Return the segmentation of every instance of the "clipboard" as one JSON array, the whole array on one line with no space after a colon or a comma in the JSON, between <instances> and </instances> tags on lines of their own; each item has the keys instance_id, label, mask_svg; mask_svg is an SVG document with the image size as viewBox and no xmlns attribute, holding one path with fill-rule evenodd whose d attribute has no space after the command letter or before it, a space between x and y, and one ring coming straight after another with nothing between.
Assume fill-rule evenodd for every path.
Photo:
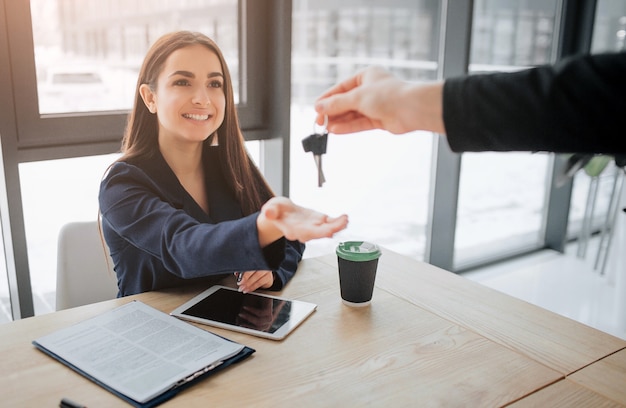
<instances>
[{"instance_id":1,"label":"clipboard","mask_svg":"<svg viewBox=\"0 0 626 408\"><path fill-rule=\"evenodd\" d=\"M230 366L247 358L256 351L252 348L239 344L168 315L138 301L132 301L117 308L32 341L36 348L127 402L135 407L146 408L154 407L172 398L181 391L214 374ZM103 355L101 359L97 357L86 358L81 355L81 345L85 346L85 356L90 356L89 346L97 350L106 350L106 347L116 347L115 342L120 339L114 335L116 331L132 338L131 325L143 320L146 325L159 326L170 336L191 336L190 343L197 349L189 351L189 356L173 356L173 360L191 359L191 352L200 355L206 347L206 355L191 363L185 368L184 374L169 376L160 382L156 381L150 389L135 393L132 389L132 384L142 384L141 372L146 377L150 374L137 367L119 368L114 361L116 356ZM157 351L151 354L146 345L151 344L149 334L142 338L138 337L129 344L124 343L118 348L125 349L132 359L140 361L155 357ZM100 335L102 330L112 331L112 338L102 340L102 344L93 345L88 342ZM110 364L109 371L123 370L114 376L108 375L106 369L99 368ZM128 383L111 378L128 376ZM209 347L215 344L215 355L210 355ZM153 332L154 341L163 336ZM150 395L144 398L134 398L135 395ZM174 364L163 360L163 365ZM133 374L140 376L134 381ZM126 323L130 328L121 328ZM152 362L151 366L160 364ZM200 342L209 342L204 345ZM211 363L204 364L205 360ZM146 326L144 334L148 331Z\"/></svg>"}]
</instances>

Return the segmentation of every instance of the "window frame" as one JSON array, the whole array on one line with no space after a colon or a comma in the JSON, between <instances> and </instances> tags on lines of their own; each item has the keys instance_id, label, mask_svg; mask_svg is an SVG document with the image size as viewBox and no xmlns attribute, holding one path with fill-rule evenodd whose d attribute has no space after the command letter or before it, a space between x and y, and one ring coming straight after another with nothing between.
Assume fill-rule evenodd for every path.
<instances>
[{"instance_id":1,"label":"window frame","mask_svg":"<svg viewBox=\"0 0 626 408\"><path fill-rule=\"evenodd\" d=\"M119 150L121 138L126 124L128 110L113 111L48 114L40 114L39 110L32 25L29 1L5 1L10 57L9 61L14 89L15 118L18 130L17 134L18 160L23 162L111 153ZM268 98L262 78L267 77L268 69L267 64L258 64L268 52L268 31L262 18L267 12L269 0L257 1L238 0L239 25L239 51L242 68L239 73L240 90L245 96L245 101L237 105L240 123L247 140L260 140L268 138L268 122L263 108Z\"/></svg>"},{"instance_id":2,"label":"window frame","mask_svg":"<svg viewBox=\"0 0 626 408\"><path fill-rule=\"evenodd\" d=\"M36 75L30 1L0 0L0 57L0 83L5 90L0 95L0 181L0 215L2 219L2 234L12 316L17 319L33 316L34 312L19 174L19 163L115 153L119 151L128 111L47 115L40 115L38 111ZM245 85L245 103L238 105L240 125L246 140L261 140L261 168L276 194L288 195L289 173L282 170L289 166L289 148L290 82L284 79L290 77L291 0L238 0L240 61L244 61L240 70L240 90Z\"/></svg>"},{"instance_id":3,"label":"window frame","mask_svg":"<svg viewBox=\"0 0 626 408\"><path fill-rule=\"evenodd\" d=\"M459 273L495 262L547 248L563 252L567 238L567 225L572 188L572 180L566 186L556 187L556 181L562 160L558 155L552 154L548 169L541 241L535 246L523 246L494 255L489 254L464 262L455 262L455 237L462 154L453 154L445 143L439 139L434 151L433 185L431 194L426 256L426 261L447 270ZM577 52L587 52L589 48L595 14L596 0L560 0L557 4L557 21L558 27L553 56L554 61ZM442 49L442 77L461 75L466 72L470 46L469 33L465 43L459 43L455 38L463 38L463 31L471 30L473 19L473 0L456 2L453 8L450 0L445 0L443 10L447 27L444 32L445 43Z\"/></svg>"},{"instance_id":4,"label":"window frame","mask_svg":"<svg viewBox=\"0 0 626 408\"><path fill-rule=\"evenodd\" d=\"M29 1L0 0L0 82L5 90L0 96L0 136L1 158L0 212L13 312L16 318L31 316L33 312L21 197L18 164L24 162L118 152L127 112L47 115L39 115L36 88L36 77ZM291 0L239 0L240 19L247 22L240 25L240 59L245 61L240 72L241 84L246 86L246 103L238 106L241 126L247 140L264 140L261 166L266 176L270 175L270 184L277 185L276 194L289 195L289 160L291 49ZM430 203L427 261L435 265L460 272L465 266L454 265L454 234L460 165L460 157L444 149L440 140L433 160L437 165L433 171L436 189L431 192ZM568 43L571 48L585 49L589 33L574 35L589 17L589 5L583 0L561 0L562 24L560 57L568 54ZM547 218L545 247L561 249L565 239L564 219L557 216L568 212L570 194L555 195L553 173ZM442 76L457 75L467 68L464 62L470 44L453 41L452 31L448 31L446 45L441 50ZM447 16L445 25L457 31L467 30L467 24L453 26L453 21L471 20L473 0L464 0L459 4L444 0L441 11ZM454 205L437 205L453 201Z\"/></svg>"}]
</instances>

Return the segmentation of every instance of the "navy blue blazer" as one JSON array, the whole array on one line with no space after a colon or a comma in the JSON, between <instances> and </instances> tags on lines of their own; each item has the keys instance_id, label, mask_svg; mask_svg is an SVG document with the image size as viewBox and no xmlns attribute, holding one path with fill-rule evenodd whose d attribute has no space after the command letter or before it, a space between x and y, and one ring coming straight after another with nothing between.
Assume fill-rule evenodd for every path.
<instances>
[{"instance_id":1,"label":"navy blue blazer","mask_svg":"<svg viewBox=\"0 0 626 408\"><path fill-rule=\"evenodd\" d=\"M99 197L103 234L109 248L118 280L119 297L147 291L190 284L208 286L237 271L272 270L276 276L271 290L280 290L294 275L305 248L303 243L282 238L264 248L259 247L256 223L258 212L244 217L241 208L224 179L217 153L218 147L206 147L203 157L210 214L204 212L183 187L160 153L148 159L136 159L129 162L118 162L113 165L101 183Z\"/></svg>"}]
</instances>

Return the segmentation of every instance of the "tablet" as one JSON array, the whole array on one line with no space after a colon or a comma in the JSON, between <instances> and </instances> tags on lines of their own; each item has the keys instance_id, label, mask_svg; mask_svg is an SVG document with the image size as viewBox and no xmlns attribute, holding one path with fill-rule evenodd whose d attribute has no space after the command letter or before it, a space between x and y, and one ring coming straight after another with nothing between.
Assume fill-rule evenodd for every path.
<instances>
[{"instance_id":1,"label":"tablet","mask_svg":"<svg viewBox=\"0 0 626 408\"><path fill-rule=\"evenodd\" d=\"M316 309L317 305L299 300L293 300L256 293L243 293L228 287L216 285L208 289L172 311L170 315L183 319L199 323L241 332L275 340L282 340L301 323Z\"/></svg>"}]
</instances>

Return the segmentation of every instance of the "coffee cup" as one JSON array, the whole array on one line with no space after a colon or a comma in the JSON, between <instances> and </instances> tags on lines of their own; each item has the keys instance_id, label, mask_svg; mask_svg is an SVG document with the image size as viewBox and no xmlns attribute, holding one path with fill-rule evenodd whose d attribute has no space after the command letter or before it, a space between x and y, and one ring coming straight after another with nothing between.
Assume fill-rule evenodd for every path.
<instances>
[{"instance_id":1,"label":"coffee cup","mask_svg":"<svg viewBox=\"0 0 626 408\"><path fill-rule=\"evenodd\" d=\"M338 267L341 297L344 304L354 307L360 307L369 305L372 298L378 262L381 252L378 246L372 243L364 241L348 241L339 243L336 249L336 253L338 258Z\"/></svg>"}]
</instances>

